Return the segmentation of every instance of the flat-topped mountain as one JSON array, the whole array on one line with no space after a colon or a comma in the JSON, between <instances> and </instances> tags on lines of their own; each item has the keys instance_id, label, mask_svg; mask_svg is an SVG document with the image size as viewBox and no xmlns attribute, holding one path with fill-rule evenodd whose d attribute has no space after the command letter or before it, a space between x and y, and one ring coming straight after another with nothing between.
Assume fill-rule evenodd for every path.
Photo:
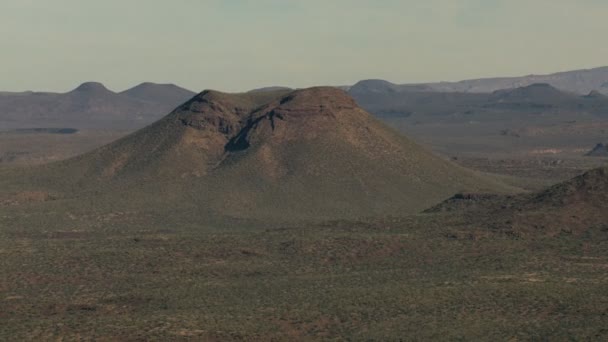
<instances>
[{"instance_id":1,"label":"flat-topped mountain","mask_svg":"<svg viewBox=\"0 0 608 342\"><path fill-rule=\"evenodd\" d=\"M71 92L72 93L77 93L100 94L113 94L115 93L111 91L106 88L102 83L96 82L85 82L80 85Z\"/></svg>"},{"instance_id":2,"label":"flat-topped mountain","mask_svg":"<svg viewBox=\"0 0 608 342\"><path fill-rule=\"evenodd\" d=\"M193 97L196 93L173 84L160 84L148 82L144 82L134 87L121 92L120 94L133 98L148 102L166 108L171 105L171 107L165 111L171 110L178 105Z\"/></svg>"},{"instance_id":3,"label":"flat-topped mountain","mask_svg":"<svg viewBox=\"0 0 608 342\"><path fill-rule=\"evenodd\" d=\"M98 192L119 201L146 193L147 198L162 197L166 203L181 203L194 206L205 212L238 217L317 218L402 214L416 212L459 191L468 190L504 191L511 190L495 181L464 169L434 155L382 124L362 109L343 91L328 86L301 90L237 94L229 94L213 91L202 92L157 122L116 142L76 158L42 167L34 171L44 175L35 182L48 188L63 183L63 193Z\"/></svg>"}]
</instances>

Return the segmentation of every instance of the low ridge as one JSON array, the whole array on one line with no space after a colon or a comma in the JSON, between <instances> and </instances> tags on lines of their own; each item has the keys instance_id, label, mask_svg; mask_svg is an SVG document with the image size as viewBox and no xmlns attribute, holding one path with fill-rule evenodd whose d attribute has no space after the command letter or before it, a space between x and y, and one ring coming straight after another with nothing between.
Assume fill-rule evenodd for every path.
<instances>
[{"instance_id":1,"label":"low ridge","mask_svg":"<svg viewBox=\"0 0 608 342\"><path fill-rule=\"evenodd\" d=\"M529 234L544 234L554 236L569 235L593 237L597 234L604 235L608 228L608 167L601 167L587 172L570 180L558 184L538 193L523 198L512 205L513 214L510 220L514 229Z\"/></svg>"},{"instance_id":2,"label":"low ridge","mask_svg":"<svg viewBox=\"0 0 608 342\"><path fill-rule=\"evenodd\" d=\"M481 194L463 194L455 196L444 202L427 210L428 213L445 212L459 212L467 217L469 222L481 225L491 230L507 232L512 237L527 237L571 235L590 238L600 235L604 236L608 229L608 167L600 167L573 178L550 187L545 190L529 194L523 194L512 196L501 196Z\"/></svg>"},{"instance_id":3,"label":"low ridge","mask_svg":"<svg viewBox=\"0 0 608 342\"><path fill-rule=\"evenodd\" d=\"M536 83L528 86L518 88L495 91L493 94L492 100L497 101L522 101L545 102L551 102L564 97L569 97L574 98L576 95L563 92L547 83Z\"/></svg>"}]
</instances>

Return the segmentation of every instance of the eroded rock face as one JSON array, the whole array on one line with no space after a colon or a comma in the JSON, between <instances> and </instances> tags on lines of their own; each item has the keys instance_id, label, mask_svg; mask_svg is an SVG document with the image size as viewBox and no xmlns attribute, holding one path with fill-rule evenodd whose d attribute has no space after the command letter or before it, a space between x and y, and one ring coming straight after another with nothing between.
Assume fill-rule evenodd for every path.
<instances>
[{"instance_id":1,"label":"eroded rock face","mask_svg":"<svg viewBox=\"0 0 608 342\"><path fill-rule=\"evenodd\" d=\"M343 91L338 89L327 87L320 87L295 91L255 110L240 122L240 131L231 138L224 150L231 152L244 150L253 145L264 143L279 145L286 144L290 141L298 139L310 139L316 137L320 132L337 129L340 120L348 120L348 116L357 112L357 106L354 100Z\"/></svg>"},{"instance_id":2,"label":"eroded rock face","mask_svg":"<svg viewBox=\"0 0 608 342\"><path fill-rule=\"evenodd\" d=\"M194 98L179 108L177 114L178 120L185 125L200 130L216 131L228 135L236 134L240 128L240 122L243 116L248 113L249 108L240 107L215 99L213 93L207 92Z\"/></svg>"},{"instance_id":3,"label":"eroded rock face","mask_svg":"<svg viewBox=\"0 0 608 342\"><path fill-rule=\"evenodd\" d=\"M211 91L204 92L179 108L175 114L180 123L190 128L224 134L228 140L224 148L227 151L238 151L248 148L252 143L251 139L265 137L277 129L281 122L290 121L303 121L295 127L303 133L323 129L333 125L323 120L335 120L337 115L343 112L355 110L357 106L354 100L343 91L329 87L320 87L296 91L258 107L253 103L231 99L229 95Z\"/></svg>"}]
</instances>

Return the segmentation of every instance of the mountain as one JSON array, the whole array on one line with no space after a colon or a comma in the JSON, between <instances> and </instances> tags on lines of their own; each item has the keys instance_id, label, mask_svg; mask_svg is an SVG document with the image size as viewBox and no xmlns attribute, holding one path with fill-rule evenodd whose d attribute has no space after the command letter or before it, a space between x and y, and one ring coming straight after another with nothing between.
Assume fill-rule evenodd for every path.
<instances>
[{"instance_id":1,"label":"mountain","mask_svg":"<svg viewBox=\"0 0 608 342\"><path fill-rule=\"evenodd\" d=\"M481 176L435 156L381 123L362 109L343 91L328 86L302 90L236 94L228 94L215 91L204 91L155 123L107 146L73 159L36 168L29 182L68 197L94 193L98 204L104 197L114 205L123 201L125 206L156 200L164 206L192 206L197 215L220 215L250 218L335 218L414 213L461 190L512 191L489 177Z\"/></svg>"},{"instance_id":2,"label":"mountain","mask_svg":"<svg viewBox=\"0 0 608 342\"><path fill-rule=\"evenodd\" d=\"M456 82L450 82L428 83L423 85L430 87L435 91L446 92L490 93L498 90L523 87L538 83L547 83L563 91L575 93L582 95L587 94L594 90L608 93L608 67L601 67L599 68L561 72L548 75L531 75L519 77L486 78L482 79L467 80Z\"/></svg>"},{"instance_id":3,"label":"mountain","mask_svg":"<svg viewBox=\"0 0 608 342\"><path fill-rule=\"evenodd\" d=\"M167 112L173 109L178 105L186 101L196 95L196 93L172 84L159 84L148 82L144 82L134 87L120 93L120 94L128 97L137 99L160 106ZM167 106L171 106L171 108L167 108Z\"/></svg>"},{"instance_id":4,"label":"mountain","mask_svg":"<svg viewBox=\"0 0 608 342\"><path fill-rule=\"evenodd\" d=\"M139 128L154 121L187 99L193 94L175 86L163 85L144 84L121 93L116 93L106 88L103 84L95 82L86 82L69 92L65 93L32 92L16 93L0 93L0 130L29 128L54 127L69 127L89 129L134 129Z\"/></svg>"}]
</instances>

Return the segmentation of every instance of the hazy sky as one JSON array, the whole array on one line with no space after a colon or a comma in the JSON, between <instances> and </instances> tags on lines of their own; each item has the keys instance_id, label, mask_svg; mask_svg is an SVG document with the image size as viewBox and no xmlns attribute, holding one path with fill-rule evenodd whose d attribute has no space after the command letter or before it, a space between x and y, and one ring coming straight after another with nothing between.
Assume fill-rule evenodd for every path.
<instances>
[{"instance_id":1,"label":"hazy sky","mask_svg":"<svg viewBox=\"0 0 608 342\"><path fill-rule=\"evenodd\" d=\"M0 90L42 90L67 91L83 81L97 80L114 90L122 90L143 81L175 83L194 90L208 88L235 91L270 85L282 85L298 87L323 84L350 84L360 79L381 78L403 83L551 72L608 65L608 19L608 0L301 0L0 0Z\"/></svg>"}]
</instances>

